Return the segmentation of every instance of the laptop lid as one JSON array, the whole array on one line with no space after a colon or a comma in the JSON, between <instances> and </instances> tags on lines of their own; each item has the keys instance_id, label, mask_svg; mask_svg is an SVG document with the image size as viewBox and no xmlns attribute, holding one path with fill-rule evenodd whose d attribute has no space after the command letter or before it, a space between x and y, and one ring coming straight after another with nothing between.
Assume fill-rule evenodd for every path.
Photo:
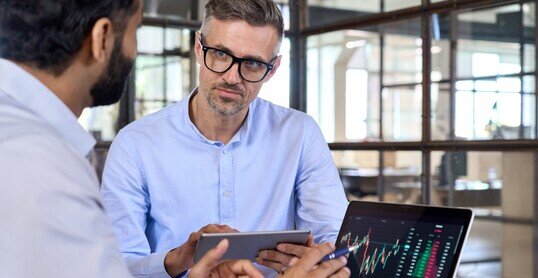
<instances>
[{"instance_id":1,"label":"laptop lid","mask_svg":"<svg viewBox=\"0 0 538 278\"><path fill-rule=\"evenodd\" d=\"M473 218L473 212L469 209L384 203L353 201L349 205L336 242L337 249L359 245L360 247L349 254L348 266L351 271L351 277L455 277L457 267L463 245L468 235Z\"/></svg>"}]
</instances>

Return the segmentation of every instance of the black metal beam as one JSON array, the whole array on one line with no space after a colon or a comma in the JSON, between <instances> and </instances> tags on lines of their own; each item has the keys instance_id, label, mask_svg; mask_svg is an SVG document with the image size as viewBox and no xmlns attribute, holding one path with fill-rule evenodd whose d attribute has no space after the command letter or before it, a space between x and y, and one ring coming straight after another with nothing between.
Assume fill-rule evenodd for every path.
<instances>
[{"instance_id":1,"label":"black metal beam","mask_svg":"<svg viewBox=\"0 0 538 278\"><path fill-rule=\"evenodd\" d=\"M538 87L538 71L536 63L536 60L538 56L538 26L535 26L538 24L537 19L538 21L538 9L537 4L535 0L535 12L534 16L535 20L534 35L535 43L534 41L535 55L534 67L535 73L535 85L534 89L535 99L535 131L534 138L538 139L538 95L537 91Z\"/></svg>"},{"instance_id":2,"label":"black metal beam","mask_svg":"<svg viewBox=\"0 0 538 278\"><path fill-rule=\"evenodd\" d=\"M306 41L307 37L301 36L301 30L305 27L307 15L307 0L290 0L289 6L290 10L290 30L288 33L290 40L291 49L290 50L290 107L300 111L306 112L307 106L307 92L306 73L307 69L306 56L307 49Z\"/></svg>"},{"instance_id":3,"label":"black metal beam","mask_svg":"<svg viewBox=\"0 0 538 278\"><path fill-rule=\"evenodd\" d=\"M422 50L422 116L422 146L431 141L431 59L431 16L428 14L422 14L421 20L422 20L421 28ZM430 150L422 150L422 171L421 175L422 183L422 202L427 205L431 204L431 194L432 190L431 185L431 154ZM429 0L422 0L422 8L426 10L429 6Z\"/></svg>"},{"instance_id":4,"label":"black metal beam","mask_svg":"<svg viewBox=\"0 0 538 278\"><path fill-rule=\"evenodd\" d=\"M171 28L178 28L187 29L195 31L199 29L201 25L201 21L195 20L184 19L176 18L162 17L144 16L142 21L142 25L147 26L156 26L161 27L165 26Z\"/></svg>"},{"instance_id":5,"label":"black metal beam","mask_svg":"<svg viewBox=\"0 0 538 278\"><path fill-rule=\"evenodd\" d=\"M520 72L523 72L523 69L525 61L525 32L523 31L525 28L523 13L523 0L520 0L519 7L519 31L519 64L521 69ZM523 75L519 75L519 82L521 91L519 92L521 99L519 110L519 127L518 134L521 139L525 138L525 131L523 123L523 119L524 119L523 115L525 115L525 100L523 99L524 95L523 88Z\"/></svg>"},{"instance_id":6,"label":"black metal beam","mask_svg":"<svg viewBox=\"0 0 538 278\"><path fill-rule=\"evenodd\" d=\"M135 115L136 113L135 108L136 88L135 79L136 81L136 71L132 71L128 79L127 88L122 97L119 103L119 110L118 117L115 124L114 129L116 134L124 127L130 123L135 120Z\"/></svg>"},{"instance_id":7,"label":"black metal beam","mask_svg":"<svg viewBox=\"0 0 538 278\"><path fill-rule=\"evenodd\" d=\"M538 221L535 220L538 218L538 152L534 152L534 184L533 205L534 203L533 212L533 217L535 221L533 229L533 269L534 277L538 277ZM534 63L535 67L535 71L538 71L536 68L536 57L538 57L538 28L536 20L538 19L538 6L537 8L538 1L534 1L535 5L534 17L535 21L534 34L535 44L534 42L535 50L535 59ZM538 77L535 73L535 134L535 139L538 139L538 96L537 92L538 86Z\"/></svg>"},{"instance_id":8,"label":"black metal beam","mask_svg":"<svg viewBox=\"0 0 538 278\"><path fill-rule=\"evenodd\" d=\"M465 10L488 6L491 7L500 5L515 4L519 3L519 0L459 0L457 1L446 1L435 3L431 3L428 7L418 6L412 7L389 12L367 15L363 17L344 20L320 27L314 27L306 28L302 33L303 36L308 36L346 29L352 29L360 27L376 25L391 22L420 17L423 14L444 13L456 10Z\"/></svg>"},{"instance_id":9,"label":"black metal beam","mask_svg":"<svg viewBox=\"0 0 538 278\"><path fill-rule=\"evenodd\" d=\"M383 78L385 57L384 53L385 45L385 38L382 30L379 34L380 48L379 67L379 132L379 136L383 141L384 135L383 129L384 127L383 121L384 119L383 113L384 109L383 99L384 77ZM383 202L386 189L385 178L384 174L385 160L385 151L379 151L378 166L378 170L379 176L377 182L378 198L380 202ZM385 0L380 0L380 11L385 11Z\"/></svg>"}]
</instances>

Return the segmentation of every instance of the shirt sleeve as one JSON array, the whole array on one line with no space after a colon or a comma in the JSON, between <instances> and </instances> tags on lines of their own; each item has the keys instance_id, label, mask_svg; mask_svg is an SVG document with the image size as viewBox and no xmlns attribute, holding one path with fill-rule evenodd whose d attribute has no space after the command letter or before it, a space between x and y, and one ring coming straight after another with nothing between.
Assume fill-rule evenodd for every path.
<instances>
[{"instance_id":1,"label":"shirt sleeve","mask_svg":"<svg viewBox=\"0 0 538 278\"><path fill-rule=\"evenodd\" d=\"M26 135L0 142L0 167L1 171L0 218L3 222L0 226L0 249L2 253L0 257L0 271L4 277L130 277L112 230L104 212L97 179L88 161L77 155L55 136L41 135Z\"/></svg>"},{"instance_id":2,"label":"shirt sleeve","mask_svg":"<svg viewBox=\"0 0 538 278\"><path fill-rule=\"evenodd\" d=\"M296 182L296 207L297 217L296 224L299 229L310 229L317 243L335 241L339 231L348 204L341 181L330 151L317 124L311 117L308 116L304 124L305 132Z\"/></svg>"},{"instance_id":3,"label":"shirt sleeve","mask_svg":"<svg viewBox=\"0 0 538 278\"><path fill-rule=\"evenodd\" d=\"M112 224L120 245L121 250L131 273L136 277L170 277L164 267L164 258L168 252L152 253L145 231L147 224L147 216L150 205L150 201L144 174L137 150L133 145L129 135L124 132L120 132L114 141L108 154L103 174L101 192L103 196L106 212Z\"/></svg>"}]
</instances>

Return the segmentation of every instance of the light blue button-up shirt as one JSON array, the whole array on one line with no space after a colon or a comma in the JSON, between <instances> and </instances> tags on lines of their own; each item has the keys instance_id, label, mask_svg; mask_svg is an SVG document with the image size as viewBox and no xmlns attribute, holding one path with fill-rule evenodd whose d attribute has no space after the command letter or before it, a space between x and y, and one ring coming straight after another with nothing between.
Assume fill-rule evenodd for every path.
<instances>
[{"instance_id":1,"label":"light blue button-up shirt","mask_svg":"<svg viewBox=\"0 0 538 278\"><path fill-rule=\"evenodd\" d=\"M103 208L97 177L87 158L95 143L94 139L79 125L75 116L62 101L37 79L10 61L0 59L0 190L0 277L129 277L128 271Z\"/></svg>"},{"instance_id":2,"label":"light blue button-up shirt","mask_svg":"<svg viewBox=\"0 0 538 278\"><path fill-rule=\"evenodd\" d=\"M156 113L130 124L119 133L111 147L104 170L102 191L106 208L120 242L120 246L132 273L140 276L167 277L163 264L166 253L184 243L190 234L210 223L226 224L241 231L258 231L296 229L310 229L317 242L335 241L347 206L347 200L330 152L318 126L312 118L301 112L277 106L261 99L256 99L251 103L246 121L227 145L206 139L193 124L189 117L189 100L191 96Z\"/></svg>"}]
</instances>

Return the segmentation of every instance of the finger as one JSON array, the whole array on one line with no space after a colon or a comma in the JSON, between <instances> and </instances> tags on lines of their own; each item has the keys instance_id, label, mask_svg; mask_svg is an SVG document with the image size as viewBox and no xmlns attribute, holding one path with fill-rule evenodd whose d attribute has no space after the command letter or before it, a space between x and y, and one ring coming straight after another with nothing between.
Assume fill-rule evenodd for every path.
<instances>
[{"instance_id":1,"label":"finger","mask_svg":"<svg viewBox=\"0 0 538 278\"><path fill-rule=\"evenodd\" d=\"M221 231L221 229L217 225L219 224L208 224L200 229L199 232L206 233L217 233Z\"/></svg>"},{"instance_id":2,"label":"finger","mask_svg":"<svg viewBox=\"0 0 538 278\"><path fill-rule=\"evenodd\" d=\"M258 253L258 257L263 260L273 261L275 262L279 262L286 266L290 266L291 264L290 263L293 258L295 258L295 256L284 253L274 250L263 250Z\"/></svg>"},{"instance_id":3,"label":"finger","mask_svg":"<svg viewBox=\"0 0 538 278\"><path fill-rule=\"evenodd\" d=\"M225 225L218 225L216 226L222 230L222 231L232 233L232 232L235 233L239 232L239 230L229 227L231 226Z\"/></svg>"},{"instance_id":4,"label":"finger","mask_svg":"<svg viewBox=\"0 0 538 278\"><path fill-rule=\"evenodd\" d=\"M349 269L350 268L344 267L339 270L339 271L334 274L328 277L333 278L345 278L350 277L351 273Z\"/></svg>"},{"instance_id":5,"label":"finger","mask_svg":"<svg viewBox=\"0 0 538 278\"><path fill-rule=\"evenodd\" d=\"M283 253L290 254L300 258L301 257L311 248L303 245L292 244L288 243L281 243L277 245L277 250Z\"/></svg>"},{"instance_id":6,"label":"finger","mask_svg":"<svg viewBox=\"0 0 538 278\"><path fill-rule=\"evenodd\" d=\"M226 233L239 232L235 229L232 229L232 228L226 225L214 224L210 224L203 227L199 230L199 232L206 233Z\"/></svg>"},{"instance_id":7,"label":"finger","mask_svg":"<svg viewBox=\"0 0 538 278\"><path fill-rule=\"evenodd\" d=\"M195 232L190 234L188 239L186 243L184 244L188 250L188 252L194 253L197 244L200 237L202 233L200 232Z\"/></svg>"},{"instance_id":8,"label":"finger","mask_svg":"<svg viewBox=\"0 0 538 278\"><path fill-rule=\"evenodd\" d=\"M218 245L207 252L199 261L199 262L194 265L189 274L190 277L208 277L211 271L218 263L221 257L224 255L228 248L229 243L227 239L223 239Z\"/></svg>"},{"instance_id":9,"label":"finger","mask_svg":"<svg viewBox=\"0 0 538 278\"><path fill-rule=\"evenodd\" d=\"M336 272L342 268L347 264L347 259L343 256L340 257L332 260L326 261L318 265L318 268L315 269L311 274L318 275L321 277L327 277L332 274Z\"/></svg>"},{"instance_id":10,"label":"finger","mask_svg":"<svg viewBox=\"0 0 538 278\"><path fill-rule=\"evenodd\" d=\"M318 245L314 242L314 237L311 235L309 235L307 241L305 245L308 247L313 247Z\"/></svg>"},{"instance_id":11,"label":"finger","mask_svg":"<svg viewBox=\"0 0 538 278\"><path fill-rule=\"evenodd\" d=\"M263 278L263 274L248 260L237 260L235 261L231 261L230 264L230 268L232 272L235 276L241 276L245 275L248 277L259 278Z\"/></svg>"},{"instance_id":12,"label":"finger","mask_svg":"<svg viewBox=\"0 0 538 278\"><path fill-rule=\"evenodd\" d=\"M291 259L289 263L290 266L292 266L296 264L299 260L299 258L297 257L295 257Z\"/></svg>"},{"instance_id":13,"label":"finger","mask_svg":"<svg viewBox=\"0 0 538 278\"><path fill-rule=\"evenodd\" d=\"M335 247L334 244L330 243L325 243L313 248L312 248L307 252L304 255L297 263L298 267L300 267L305 271L309 271L326 255L333 251L334 251Z\"/></svg>"},{"instance_id":14,"label":"finger","mask_svg":"<svg viewBox=\"0 0 538 278\"><path fill-rule=\"evenodd\" d=\"M282 264L283 263L273 261L265 260L261 260L260 258L256 258L256 263L273 269L279 273L281 273L288 267Z\"/></svg>"}]
</instances>

